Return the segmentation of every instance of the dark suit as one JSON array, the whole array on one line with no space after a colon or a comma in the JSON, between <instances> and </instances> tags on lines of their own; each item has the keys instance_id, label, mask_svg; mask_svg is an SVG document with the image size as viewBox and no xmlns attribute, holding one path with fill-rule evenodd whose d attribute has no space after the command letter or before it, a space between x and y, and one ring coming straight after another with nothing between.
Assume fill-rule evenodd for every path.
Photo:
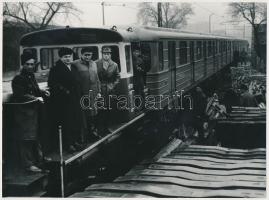
<instances>
[{"instance_id":1,"label":"dark suit","mask_svg":"<svg viewBox=\"0 0 269 200\"><path fill-rule=\"evenodd\" d=\"M242 95L241 93L240 105L243 107L257 107L258 105L257 100L256 102L255 96L251 94L247 91L245 91Z\"/></svg>"},{"instance_id":2,"label":"dark suit","mask_svg":"<svg viewBox=\"0 0 269 200\"><path fill-rule=\"evenodd\" d=\"M49 76L48 83L51 93L50 105L51 109L51 114L54 125L61 125L63 132L63 144L65 148L71 145L76 141L80 140L82 128L84 126L81 109L80 108L80 103L81 91L78 80L77 71L75 67L71 64L71 71L60 59L53 68L52 66Z\"/></svg>"},{"instance_id":3,"label":"dark suit","mask_svg":"<svg viewBox=\"0 0 269 200\"><path fill-rule=\"evenodd\" d=\"M140 95L143 99L144 97L144 83L145 65L143 59L142 60L141 56L133 56L133 66L134 74L133 78L135 94L138 95Z\"/></svg>"}]
</instances>

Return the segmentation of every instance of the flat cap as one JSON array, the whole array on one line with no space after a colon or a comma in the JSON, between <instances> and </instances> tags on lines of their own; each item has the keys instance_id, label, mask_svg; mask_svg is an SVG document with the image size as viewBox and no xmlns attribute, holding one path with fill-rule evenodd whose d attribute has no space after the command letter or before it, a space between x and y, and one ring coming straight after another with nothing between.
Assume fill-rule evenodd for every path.
<instances>
[{"instance_id":1,"label":"flat cap","mask_svg":"<svg viewBox=\"0 0 269 200\"><path fill-rule=\"evenodd\" d=\"M110 47L105 47L105 45L102 49L102 53L111 53L112 52Z\"/></svg>"}]
</instances>

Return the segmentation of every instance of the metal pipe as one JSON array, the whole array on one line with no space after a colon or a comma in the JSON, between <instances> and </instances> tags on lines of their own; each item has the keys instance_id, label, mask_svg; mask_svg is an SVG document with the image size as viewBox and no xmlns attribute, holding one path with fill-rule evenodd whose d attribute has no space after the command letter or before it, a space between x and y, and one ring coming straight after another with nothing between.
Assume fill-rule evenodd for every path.
<instances>
[{"instance_id":1,"label":"metal pipe","mask_svg":"<svg viewBox=\"0 0 269 200\"><path fill-rule=\"evenodd\" d=\"M209 33L211 33L211 17L215 14L213 13L212 12L209 16Z\"/></svg>"},{"instance_id":2,"label":"metal pipe","mask_svg":"<svg viewBox=\"0 0 269 200\"><path fill-rule=\"evenodd\" d=\"M104 9L105 3L103 2L101 3L102 7L102 11L103 23L103 27L105 24L105 16Z\"/></svg>"},{"instance_id":3,"label":"metal pipe","mask_svg":"<svg viewBox=\"0 0 269 200\"><path fill-rule=\"evenodd\" d=\"M60 165L61 181L61 196L64 197L65 195L64 188L65 190L64 185L64 163L63 154L62 139L62 128L60 125L58 129L59 131L59 142L60 158Z\"/></svg>"},{"instance_id":4,"label":"metal pipe","mask_svg":"<svg viewBox=\"0 0 269 200\"><path fill-rule=\"evenodd\" d=\"M161 2L158 2L157 6L158 8L158 27L162 27L162 11Z\"/></svg>"}]
</instances>

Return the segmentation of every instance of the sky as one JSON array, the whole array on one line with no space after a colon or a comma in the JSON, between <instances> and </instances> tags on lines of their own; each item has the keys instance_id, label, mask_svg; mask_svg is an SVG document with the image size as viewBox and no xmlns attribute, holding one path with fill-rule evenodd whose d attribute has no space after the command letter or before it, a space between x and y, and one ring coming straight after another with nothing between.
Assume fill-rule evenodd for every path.
<instances>
[{"instance_id":1,"label":"sky","mask_svg":"<svg viewBox=\"0 0 269 200\"><path fill-rule=\"evenodd\" d=\"M137 22L138 2L127 2L121 1L123 2L111 2L105 3L105 25L121 25L136 24ZM65 21L64 23L75 26L102 26L102 9L101 2L75 2L74 4L82 13L80 16L80 22L78 19L74 19L71 21ZM215 13L212 18L212 25L217 25L217 23L224 20L221 16L226 14L227 10L227 3L206 3L201 2L197 3L191 3L194 11L194 15L190 16L189 24L200 21L208 21L209 14L213 12Z\"/></svg>"},{"instance_id":2,"label":"sky","mask_svg":"<svg viewBox=\"0 0 269 200\"><path fill-rule=\"evenodd\" d=\"M199 1L197 2L191 2L194 14L188 17L188 26L184 28L189 31L200 32L208 32L209 26L209 16L213 13L211 17L211 29L213 33L224 34L226 28L226 35L238 35L243 38L243 30L244 28L242 22L240 26L235 27L228 24L227 21L231 20L228 10L228 2L203 2ZM138 6L139 2L121 1L109 1L105 3L104 11L105 15L105 26L122 25L133 25L138 24L137 20ZM58 25L68 25L72 27L97 27L102 26L103 22L102 13L102 8L101 1L95 1L88 2L83 1L79 2L73 2L76 8L77 8L81 11L79 14L79 18L73 17L67 20L60 18L55 21ZM250 30L246 25L246 37L250 37ZM152 3L157 5L157 2ZM225 21L226 23L226 27L225 26Z\"/></svg>"}]
</instances>

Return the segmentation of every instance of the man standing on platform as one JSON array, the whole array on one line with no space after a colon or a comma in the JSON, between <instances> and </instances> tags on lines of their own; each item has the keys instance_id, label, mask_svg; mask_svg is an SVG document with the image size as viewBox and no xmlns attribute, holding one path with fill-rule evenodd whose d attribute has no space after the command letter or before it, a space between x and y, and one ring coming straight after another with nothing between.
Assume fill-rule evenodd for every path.
<instances>
[{"instance_id":1,"label":"man standing on platform","mask_svg":"<svg viewBox=\"0 0 269 200\"><path fill-rule=\"evenodd\" d=\"M48 80L48 85L50 89L51 93L51 114L53 122L53 126L57 127L60 125L62 126L63 134L63 148L69 153L73 153L78 150L81 150L82 147L80 143L81 129L84 125L80 105L81 90L79 85L76 68L71 64L73 60L73 51L69 48L63 47L58 50L59 59L56 63L56 65L51 68Z\"/></svg>"},{"instance_id":2,"label":"man standing on platform","mask_svg":"<svg viewBox=\"0 0 269 200\"><path fill-rule=\"evenodd\" d=\"M111 95L115 94L115 89L117 84L119 83L120 77L119 71L117 63L113 62L111 58L111 54L112 52L110 47L105 47L105 45L102 49L102 59L101 59L96 62L97 66L98 73L99 79L101 83L101 94L105 100L105 105L107 105L107 107L105 110L100 110L99 113L100 113L98 117L99 123L98 123L102 134L104 135L110 132L108 129L108 126L110 110L111 109L107 108L111 106L108 104L110 103L109 99L109 95Z\"/></svg>"},{"instance_id":3,"label":"man standing on platform","mask_svg":"<svg viewBox=\"0 0 269 200\"><path fill-rule=\"evenodd\" d=\"M90 141L93 139L97 139L99 136L97 132L97 118L96 120L97 113L97 109L94 105L95 99L101 96L100 82L98 76L97 68L96 64L92 59L94 51L93 47L83 47L81 50L81 58L73 62L73 65L77 68L79 80L82 91L82 95L84 96L88 96L87 100L88 100L87 104L89 104L88 108L83 110L83 112L87 127L86 133L84 133L84 139Z\"/></svg>"},{"instance_id":4,"label":"man standing on platform","mask_svg":"<svg viewBox=\"0 0 269 200\"><path fill-rule=\"evenodd\" d=\"M42 164L42 160L47 161L51 160L45 157L44 157L40 144L41 143L39 134L40 124L38 119L40 118L40 114L38 111L42 105L34 102L44 103L44 99L47 99L50 95L48 91L41 90L39 87L34 74L34 69L36 64L34 56L30 53L25 52L21 56L22 69L20 74L16 75L12 81L12 85L14 109L15 113L14 114L13 125L12 129L15 135L12 134L17 144L15 148L18 148L19 154L20 156L18 160L20 160L22 165L27 171L35 172L39 172L43 171L38 166Z\"/></svg>"}]
</instances>

